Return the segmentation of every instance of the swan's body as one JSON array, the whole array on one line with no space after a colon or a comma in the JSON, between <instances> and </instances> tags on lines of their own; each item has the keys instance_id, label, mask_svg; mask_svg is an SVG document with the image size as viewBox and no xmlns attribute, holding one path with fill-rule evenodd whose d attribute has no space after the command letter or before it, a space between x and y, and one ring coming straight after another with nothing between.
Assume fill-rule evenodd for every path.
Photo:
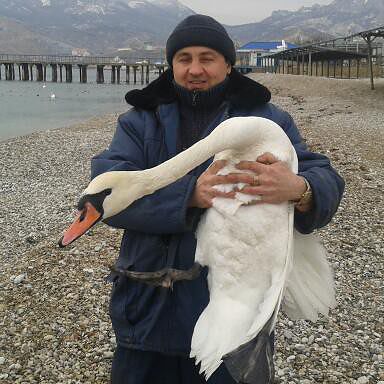
<instances>
[{"instance_id":1,"label":"swan's body","mask_svg":"<svg viewBox=\"0 0 384 384\"><path fill-rule=\"evenodd\" d=\"M282 296L287 274L291 266L293 223L294 212L292 203L266 204L243 206L243 202L253 198L239 193L235 200L223 199L215 199L213 209L208 210L200 222L197 231L197 246L195 260L201 264L209 266L208 280L210 295L210 302L198 320L193 333L191 348L191 356L196 358L196 363L201 362L201 371L205 371L206 379L215 371L222 361L223 356L251 340L257 335L273 315L269 332L273 329ZM282 161L286 162L293 172L297 173L297 159L295 151L289 139L280 127L269 120L264 127L271 136L264 135L256 141L250 141L248 147L237 150L232 149L219 153L215 158L235 162L242 160L253 160L265 152L269 152ZM231 164L220 173L237 172Z\"/></svg>"},{"instance_id":2,"label":"swan's body","mask_svg":"<svg viewBox=\"0 0 384 384\"><path fill-rule=\"evenodd\" d=\"M285 305L288 315L315 320L319 311L325 315L334 304L332 277L323 249L310 237L294 234L293 224L294 208L291 203L274 204L242 205L251 199L240 192L235 200L218 198L214 202L214 206L205 213L198 226L197 237L196 262L209 266L208 281L210 293L210 301L198 320L192 337L191 356L196 357L196 363L201 362L201 369L208 378L220 364L224 355L256 337L267 324L267 334L273 330L280 305L283 299L285 287L287 292ZM225 120L207 137L180 154L156 167L144 171L118 172L109 172L96 177L85 190L84 195L93 195L110 188L110 193L103 201L104 219L118 213L137 199L173 182L215 154L217 159L228 159L232 164L242 160L254 160L263 153L270 152L280 160L285 161L293 172L297 172L297 157L290 140L279 126L270 120L254 117L242 117ZM294 259L294 238L299 257ZM231 172L231 165L223 171ZM321 266L319 272L313 269ZM310 254L310 259L306 258L306 253ZM292 258L294 267L291 273Z\"/></svg>"}]
</instances>

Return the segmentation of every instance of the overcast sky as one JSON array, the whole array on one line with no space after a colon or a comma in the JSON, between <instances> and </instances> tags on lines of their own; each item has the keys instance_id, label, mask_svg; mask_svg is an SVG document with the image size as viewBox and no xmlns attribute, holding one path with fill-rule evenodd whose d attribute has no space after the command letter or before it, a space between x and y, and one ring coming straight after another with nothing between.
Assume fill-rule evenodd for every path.
<instances>
[{"instance_id":1,"label":"overcast sky","mask_svg":"<svg viewBox=\"0 0 384 384\"><path fill-rule=\"evenodd\" d=\"M196 12L210 15L223 23L231 25L235 25L259 21L271 15L273 10L296 10L303 6L311 6L317 3L322 5L326 4L330 4L333 0L319 0L315 1L311 0L178 0Z\"/></svg>"}]
</instances>

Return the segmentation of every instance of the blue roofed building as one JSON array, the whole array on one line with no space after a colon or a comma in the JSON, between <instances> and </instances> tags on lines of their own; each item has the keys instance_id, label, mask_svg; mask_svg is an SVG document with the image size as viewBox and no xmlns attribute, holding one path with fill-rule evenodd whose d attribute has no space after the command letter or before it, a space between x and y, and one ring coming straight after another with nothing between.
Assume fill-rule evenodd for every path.
<instances>
[{"instance_id":1,"label":"blue roofed building","mask_svg":"<svg viewBox=\"0 0 384 384\"><path fill-rule=\"evenodd\" d=\"M279 52L287 49L296 48L297 45L289 43L284 40L279 41L261 42L250 42L237 49L237 59L236 66L241 67L254 67L259 68L263 67L263 56L273 53Z\"/></svg>"}]
</instances>

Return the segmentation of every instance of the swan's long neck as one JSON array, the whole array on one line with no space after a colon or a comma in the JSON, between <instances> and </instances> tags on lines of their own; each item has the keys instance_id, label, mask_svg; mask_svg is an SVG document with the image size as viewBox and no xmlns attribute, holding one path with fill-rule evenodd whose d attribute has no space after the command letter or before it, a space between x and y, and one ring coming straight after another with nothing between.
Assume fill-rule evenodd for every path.
<instances>
[{"instance_id":1,"label":"swan's long neck","mask_svg":"<svg viewBox=\"0 0 384 384\"><path fill-rule=\"evenodd\" d=\"M143 176L150 182L153 189L151 193L176 181L198 166L221 150L222 143L217 142L213 143L210 136L208 136L192 146L165 162L153 168L143 171Z\"/></svg>"},{"instance_id":2,"label":"swan's long neck","mask_svg":"<svg viewBox=\"0 0 384 384\"><path fill-rule=\"evenodd\" d=\"M271 121L263 118L237 117L223 122L209 135L192 146L169 160L153 168L143 171L145 177L151 185L152 189L149 193L152 193L157 190L174 182L216 154L227 149L240 149L242 150L255 144L273 140L281 140L283 130L278 125Z\"/></svg>"}]
</instances>

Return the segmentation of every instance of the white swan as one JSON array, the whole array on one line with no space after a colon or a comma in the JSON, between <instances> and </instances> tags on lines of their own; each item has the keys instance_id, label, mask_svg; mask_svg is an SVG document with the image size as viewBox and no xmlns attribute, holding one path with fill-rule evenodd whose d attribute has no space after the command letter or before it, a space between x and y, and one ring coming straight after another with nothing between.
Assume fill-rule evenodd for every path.
<instances>
[{"instance_id":1,"label":"white swan","mask_svg":"<svg viewBox=\"0 0 384 384\"><path fill-rule=\"evenodd\" d=\"M201 219L197 231L197 246L195 258L198 263L209 266L208 280L210 295L210 301L198 320L194 330L191 346L191 356L201 363L201 370L208 379L221 363L224 356L263 333L268 336L274 328L280 304L292 318L317 319L318 312L325 314L335 305L332 274L326 259L324 249L312 236L306 236L295 233L293 228L294 208L292 203L251 205L245 206L251 198L238 192L234 200L217 198ZM175 157L153 168L141 171L127 171L107 172L96 177L84 191L80 206L84 209L80 216L64 235L60 245L65 246L76 239L98 220L114 216L140 197L150 194L182 177L197 166L216 154L215 159L227 159L230 163L222 172L231 172L234 163L243 160L253 160L263 153L270 152L281 161L285 161L293 172L297 172L297 156L292 144L280 126L267 119L256 117L238 117L225 120L208 136ZM258 353L265 353L265 345L258 345Z\"/></svg>"}]
</instances>

